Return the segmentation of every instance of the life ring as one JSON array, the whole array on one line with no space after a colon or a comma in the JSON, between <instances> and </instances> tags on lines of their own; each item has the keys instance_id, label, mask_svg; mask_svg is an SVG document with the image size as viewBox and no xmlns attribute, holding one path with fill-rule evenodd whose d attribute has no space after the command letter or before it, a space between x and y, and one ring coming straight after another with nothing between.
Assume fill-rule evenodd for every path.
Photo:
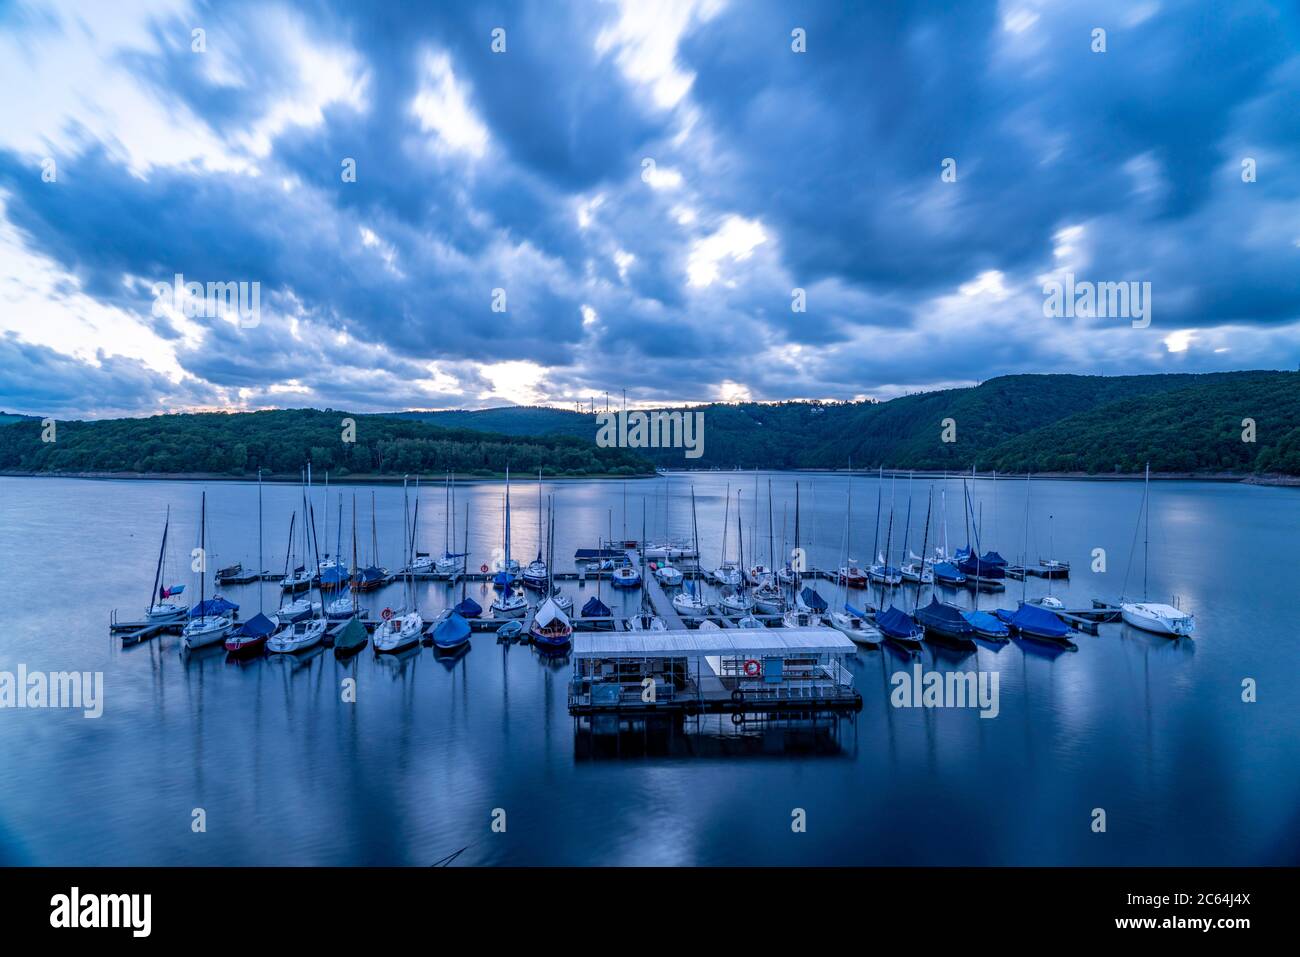
<instances>
[{"instance_id":1,"label":"life ring","mask_svg":"<svg viewBox=\"0 0 1300 957\"><path fill-rule=\"evenodd\" d=\"M386 606L381 613L381 616L384 621L388 621L392 619L393 613L392 609Z\"/></svg>"},{"instance_id":2,"label":"life ring","mask_svg":"<svg viewBox=\"0 0 1300 957\"><path fill-rule=\"evenodd\" d=\"M746 676L755 677L759 675L761 671L761 666L758 660L754 659L747 659L744 663L744 672Z\"/></svg>"},{"instance_id":3,"label":"life ring","mask_svg":"<svg viewBox=\"0 0 1300 957\"><path fill-rule=\"evenodd\" d=\"M489 571L489 566L485 563L480 565L480 572L485 573Z\"/></svg>"}]
</instances>

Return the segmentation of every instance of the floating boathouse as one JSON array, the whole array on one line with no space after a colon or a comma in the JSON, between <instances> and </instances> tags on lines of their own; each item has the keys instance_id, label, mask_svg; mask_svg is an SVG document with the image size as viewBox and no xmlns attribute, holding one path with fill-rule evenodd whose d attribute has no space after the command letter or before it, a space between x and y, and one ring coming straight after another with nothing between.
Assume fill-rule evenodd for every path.
<instances>
[{"instance_id":1,"label":"floating boathouse","mask_svg":"<svg viewBox=\"0 0 1300 957\"><path fill-rule=\"evenodd\" d=\"M575 717L721 713L744 714L798 713L860 710L863 703L845 659L858 651L854 643L829 626L808 628L687 630L575 633L573 637L573 672L568 695L569 712Z\"/></svg>"}]
</instances>

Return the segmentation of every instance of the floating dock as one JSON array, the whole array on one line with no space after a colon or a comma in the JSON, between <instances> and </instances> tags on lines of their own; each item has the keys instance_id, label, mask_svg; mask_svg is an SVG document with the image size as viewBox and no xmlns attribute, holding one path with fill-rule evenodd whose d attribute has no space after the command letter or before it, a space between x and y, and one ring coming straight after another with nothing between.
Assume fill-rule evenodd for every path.
<instances>
[{"instance_id":1,"label":"floating dock","mask_svg":"<svg viewBox=\"0 0 1300 957\"><path fill-rule=\"evenodd\" d=\"M854 676L844 661L857 653L857 646L833 628L822 627L795 629L672 630L660 632L615 633L595 632L573 635L573 672L568 695L569 712L576 718L610 717L637 720L650 715L688 715L728 713L743 721L745 715L856 712L862 708L862 696L854 687Z\"/></svg>"}]
</instances>

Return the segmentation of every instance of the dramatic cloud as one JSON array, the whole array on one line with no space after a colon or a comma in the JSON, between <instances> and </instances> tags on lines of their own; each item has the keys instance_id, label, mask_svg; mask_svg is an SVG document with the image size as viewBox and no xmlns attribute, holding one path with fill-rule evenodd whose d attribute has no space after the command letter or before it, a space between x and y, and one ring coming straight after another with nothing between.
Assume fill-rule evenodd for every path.
<instances>
[{"instance_id":1,"label":"dramatic cloud","mask_svg":"<svg viewBox=\"0 0 1300 957\"><path fill-rule=\"evenodd\" d=\"M979 381L1002 373L1060 371L1119 373L1295 366L1300 345L1300 12L1286 3L1105 2L1078 8L1039 0L944 5L723 2L466 3L372 8L351 3L257 4L142 0L108 5L16 3L0 13L0 408L28 413L97 416L192 408L322 404L361 411L529 402L568 403L625 388L636 402L879 396ZM1097 283L1150 282L1153 321L1143 329L1124 317L1045 317L1043 284L1072 277ZM193 283L259 283L258 317L156 305L155 286L180 274Z\"/></svg>"}]
</instances>

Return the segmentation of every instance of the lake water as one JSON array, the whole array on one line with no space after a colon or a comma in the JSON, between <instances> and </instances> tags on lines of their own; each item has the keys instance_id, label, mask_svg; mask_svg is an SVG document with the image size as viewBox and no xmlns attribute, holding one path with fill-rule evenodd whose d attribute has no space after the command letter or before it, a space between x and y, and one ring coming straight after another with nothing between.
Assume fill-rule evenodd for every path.
<instances>
[{"instance_id":1,"label":"lake water","mask_svg":"<svg viewBox=\"0 0 1300 957\"><path fill-rule=\"evenodd\" d=\"M186 566L198 532L199 483L0 478L0 671L103 671L106 708L98 721L69 710L0 710L0 862L51 865L178 864L429 864L463 848L457 864L1300 864L1300 702L1295 581L1291 565L1300 537L1300 490L1203 483L1155 483L1152 494L1149 594L1154 601L1176 594L1197 617L1196 639L1175 642L1112 624L1076 639L1077 653L1017 642L967 653L925 650L924 667L999 672L1000 715L982 720L975 710L891 708L889 676L911 666L893 651L864 651L850 661L865 702L860 714L811 727L735 733L730 721L690 721L675 734L593 740L577 730L565 707L569 666L479 633L468 653L448 665L426 648L399 661L365 651L345 662L329 651L229 664L220 648L184 655L174 634L125 649L108 631L110 612L141 618L153 577L165 506L173 507L169 578L197 590ZM755 476L715 472L639 481L546 483L557 496L556 566L571 570L575 547L593 546L611 525L618 536L638 537L644 500L651 537L690 534L689 486L695 486L704 566L719 560L727 485L740 490L747 557L753 537ZM1073 578L1051 586L1072 607L1120 595L1134 542L1142 484L1036 481L1031 490L1030 560L1053 551L1073 564ZM778 551L784 512L791 540L795 478L802 488L802 540L815 567L838 566L845 523L846 475L760 473L759 557L767 555L767 481L772 480ZM245 483L207 484L212 565L257 561L257 485ZM983 543L1015 561L1025 549L1025 482L979 481L973 497L983 516ZM471 504L471 568L502 544L502 483L461 485L458 501ZM296 486L264 486L266 568L282 569L289 514L301 501ZM513 484L514 555L526 562L537 552L537 485ZM868 562L875 528L876 479L853 479L852 554ZM375 489L381 559L400 566L402 488ZM438 552L443 544L442 487L422 489L420 548ZM950 544L964 544L960 481L946 485ZM910 548L918 552L930 481L914 481ZM358 495L362 561L369 555L369 487L345 487L345 503ZM885 510L894 498L896 561L908 483L885 480ZM259 609L258 585L223 589L247 618ZM419 586L426 618L444 604L444 585ZM983 606L1013 607L1022 586L1009 581L1006 596L981 596ZM640 599L603 588L606 603L631 610ZM401 602L396 585L366 602L373 608ZM563 583L580 607L596 586ZM1141 537L1128 593L1141 592ZM357 703L342 702L343 678L357 679ZM806 833L791 831L792 809L805 809ZM1106 550L1107 571L1089 571L1095 548ZM489 830L495 808L506 811L506 833ZM1241 701L1245 678L1257 682L1258 702ZM1093 832L1094 808L1105 809L1106 832ZM195 808L206 812L206 832L191 829ZM321 537L325 510L320 486L314 494ZM1046 594L1048 582L1030 580L1028 597ZM264 603L273 612L279 587L266 585ZM329 519L334 529L339 486L332 486ZM488 594L475 582L469 592L486 607Z\"/></svg>"}]
</instances>

